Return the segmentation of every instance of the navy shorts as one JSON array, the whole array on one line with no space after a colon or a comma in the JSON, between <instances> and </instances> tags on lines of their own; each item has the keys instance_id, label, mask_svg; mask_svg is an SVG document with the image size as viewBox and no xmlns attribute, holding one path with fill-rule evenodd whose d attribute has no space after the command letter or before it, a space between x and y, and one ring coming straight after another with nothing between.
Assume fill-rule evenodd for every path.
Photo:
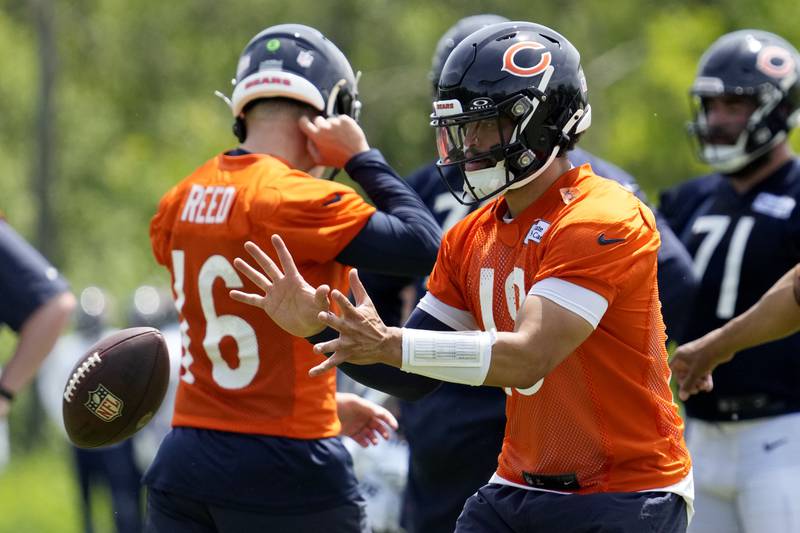
<instances>
[{"instance_id":1,"label":"navy shorts","mask_svg":"<svg viewBox=\"0 0 800 533\"><path fill-rule=\"evenodd\" d=\"M208 504L200 501L182 497L172 493L149 488L148 493L145 533L320 533L369 533L365 504L363 500L352 502L329 509L318 511L309 508L306 512L292 514L277 514L264 511L242 510Z\"/></svg>"},{"instance_id":2,"label":"navy shorts","mask_svg":"<svg viewBox=\"0 0 800 533\"><path fill-rule=\"evenodd\" d=\"M688 520L685 501L680 495L663 492L603 493L584 495L567 495L528 490L499 484L488 484L468 499L456 525L456 533L629 533L685 533Z\"/></svg>"}]
</instances>

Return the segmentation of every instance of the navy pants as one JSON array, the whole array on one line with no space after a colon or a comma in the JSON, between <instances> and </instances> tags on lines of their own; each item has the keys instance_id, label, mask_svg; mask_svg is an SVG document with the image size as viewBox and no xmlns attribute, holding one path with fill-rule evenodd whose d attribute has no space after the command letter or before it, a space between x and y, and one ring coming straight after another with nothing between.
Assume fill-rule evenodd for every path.
<instances>
[{"instance_id":1,"label":"navy pants","mask_svg":"<svg viewBox=\"0 0 800 533\"><path fill-rule=\"evenodd\" d=\"M142 489L140 481L141 473L135 463L132 441L128 440L118 445L97 449L81 449L73 446L81 498L85 533L93 533L95 529L92 520L92 486L96 484L104 484L109 488L112 499L112 509L117 533L141 533L142 529Z\"/></svg>"},{"instance_id":2,"label":"navy pants","mask_svg":"<svg viewBox=\"0 0 800 533\"><path fill-rule=\"evenodd\" d=\"M173 493L158 490L151 487L148 492L145 533L317 533L321 532L340 533L369 533L364 501L352 502L341 506L319 511L312 509L296 514L277 514L265 511L250 511L218 506L183 497Z\"/></svg>"},{"instance_id":3,"label":"navy pants","mask_svg":"<svg viewBox=\"0 0 800 533\"><path fill-rule=\"evenodd\" d=\"M664 492L606 493L583 495L567 495L527 490L504 485L490 484L479 489L477 493L468 499L456 525L456 533L666 533L685 533L687 526L687 513L684 499L679 495Z\"/></svg>"}]
</instances>

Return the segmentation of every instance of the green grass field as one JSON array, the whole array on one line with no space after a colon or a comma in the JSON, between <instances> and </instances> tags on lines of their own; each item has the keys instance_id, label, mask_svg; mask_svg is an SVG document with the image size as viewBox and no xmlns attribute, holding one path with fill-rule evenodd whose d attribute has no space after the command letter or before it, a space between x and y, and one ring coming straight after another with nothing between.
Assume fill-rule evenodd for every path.
<instances>
[{"instance_id":1,"label":"green grass field","mask_svg":"<svg viewBox=\"0 0 800 533\"><path fill-rule=\"evenodd\" d=\"M47 442L30 452L12 448L11 462L0 475L0 533L78 533L83 531L77 483L75 476L72 452L65 440L53 427L46 430ZM93 494L93 520L96 533L110 533L114 531L109 495L105 489L96 489Z\"/></svg>"}]
</instances>

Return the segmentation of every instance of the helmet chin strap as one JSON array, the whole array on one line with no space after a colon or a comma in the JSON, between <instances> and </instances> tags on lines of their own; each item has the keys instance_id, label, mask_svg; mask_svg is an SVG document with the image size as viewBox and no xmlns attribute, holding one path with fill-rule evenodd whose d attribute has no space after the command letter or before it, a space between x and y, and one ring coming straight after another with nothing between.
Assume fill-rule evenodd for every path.
<instances>
[{"instance_id":1,"label":"helmet chin strap","mask_svg":"<svg viewBox=\"0 0 800 533\"><path fill-rule=\"evenodd\" d=\"M506 166L506 161L502 160L493 166L478 170L472 171L464 171L468 181L467 190L474 199L479 200L494 192L499 193L506 189L517 189L526 185L542 174L552 163L560 151L560 147L555 146L544 165L535 172L524 178L507 186L509 173Z\"/></svg>"},{"instance_id":2,"label":"helmet chin strap","mask_svg":"<svg viewBox=\"0 0 800 533\"><path fill-rule=\"evenodd\" d=\"M591 122L591 108L588 104L585 109L578 109L566 123L562 129L562 133L568 134L575 128L575 135L587 129ZM517 189L526 185L542 174L550 166L561 151L561 145L556 145L553 149L542 167L532 174L524 178L509 185L508 189Z\"/></svg>"},{"instance_id":3,"label":"helmet chin strap","mask_svg":"<svg viewBox=\"0 0 800 533\"><path fill-rule=\"evenodd\" d=\"M530 183L544 172L550 166L557 156L560 151L560 146L555 146L552 151L548 158L542 167L535 172L519 181L515 182L507 187L510 189L517 189L522 187Z\"/></svg>"},{"instance_id":4,"label":"helmet chin strap","mask_svg":"<svg viewBox=\"0 0 800 533\"><path fill-rule=\"evenodd\" d=\"M342 88L347 84L347 80L341 78L332 88L325 107L325 112L327 117L331 117L335 115L335 108L338 96ZM352 110L340 110L345 114L350 114L352 111L354 120L358 121L358 115L360 114L361 102L357 99L358 91L357 87L361 76L361 71L358 71L355 75L354 98Z\"/></svg>"},{"instance_id":5,"label":"helmet chin strap","mask_svg":"<svg viewBox=\"0 0 800 533\"><path fill-rule=\"evenodd\" d=\"M327 117L333 117L335 108L336 100L341 89L346 83L346 79L340 79L334 86L331 91L326 105L325 112Z\"/></svg>"}]
</instances>

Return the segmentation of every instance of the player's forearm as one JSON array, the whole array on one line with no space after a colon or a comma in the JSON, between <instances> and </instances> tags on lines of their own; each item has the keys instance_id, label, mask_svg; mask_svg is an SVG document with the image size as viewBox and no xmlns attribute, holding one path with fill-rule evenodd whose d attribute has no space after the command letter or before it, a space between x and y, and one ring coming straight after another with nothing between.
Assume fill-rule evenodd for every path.
<instances>
[{"instance_id":1,"label":"player's forearm","mask_svg":"<svg viewBox=\"0 0 800 533\"><path fill-rule=\"evenodd\" d=\"M61 331L68 322L75 305L75 300L72 294L68 292L64 292L50 299L32 314L24 324L19 334L19 339L14 354L5 366L0 377L0 384L5 389L16 394L30 382L44 359L50 352L59 336Z\"/></svg>"},{"instance_id":2,"label":"player's forearm","mask_svg":"<svg viewBox=\"0 0 800 533\"><path fill-rule=\"evenodd\" d=\"M365 191L383 216L374 215L367 225L336 260L367 270L397 275L428 275L435 260L441 240L441 227L415 191L388 165L378 150L370 150L351 159L345 167L348 173ZM397 250L402 250L404 254L398 254Z\"/></svg>"},{"instance_id":3,"label":"player's forearm","mask_svg":"<svg viewBox=\"0 0 800 533\"><path fill-rule=\"evenodd\" d=\"M492 362L485 384L490 385L524 389L532 387L547 375L580 346L595 329L588 321L551 300L538 295L529 295L517 315L517 329L513 332L498 333L492 353Z\"/></svg>"},{"instance_id":4,"label":"player's forearm","mask_svg":"<svg viewBox=\"0 0 800 533\"><path fill-rule=\"evenodd\" d=\"M744 313L735 318L722 327L716 341L724 351L737 352L761 344L782 338L800 330L800 305L795 297L796 283L798 283L798 267L794 267L781 278L762 296L760 300Z\"/></svg>"},{"instance_id":5,"label":"player's forearm","mask_svg":"<svg viewBox=\"0 0 800 533\"><path fill-rule=\"evenodd\" d=\"M549 354L534 349L527 334L516 332L485 332L479 331L457 332L428 331L403 328L401 345L394 346L399 340L389 339L386 345L392 345L380 354L381 360L389 365L398 366L405 371L453 383L506 387L529 388L537 382L554 366ZM402 348L402 356L398 359L394 354L397 348Z\"/></svg>"},{"instance_id":6,"label":"player's forearm","mask_svg":"<svg viewBox=\"0 0 800 533\"><path fill-rule=\"evenodd\" d=\"M543 378L552 369L552 360L545 351L538 350L530 337L520 332L500 332L493 347L491 363L484 385L503 387L512 387L522 389L530 388Z\"/></svg>"},{"instance_id":7,"label":"player's forearm","mask_svg":"<svg viewBox=\"0 0 800 533\"><path fill-rule=\"evenodd\" d=\"M528 296L517 316L517 329L512 332L461 332L423 331L404 329L402 337L402 369L445 381L474 385L484 385L525 389L535 385L576 349L595 330L589 322L552 301L537 295Z\"/></svg>"}]
</instances>

